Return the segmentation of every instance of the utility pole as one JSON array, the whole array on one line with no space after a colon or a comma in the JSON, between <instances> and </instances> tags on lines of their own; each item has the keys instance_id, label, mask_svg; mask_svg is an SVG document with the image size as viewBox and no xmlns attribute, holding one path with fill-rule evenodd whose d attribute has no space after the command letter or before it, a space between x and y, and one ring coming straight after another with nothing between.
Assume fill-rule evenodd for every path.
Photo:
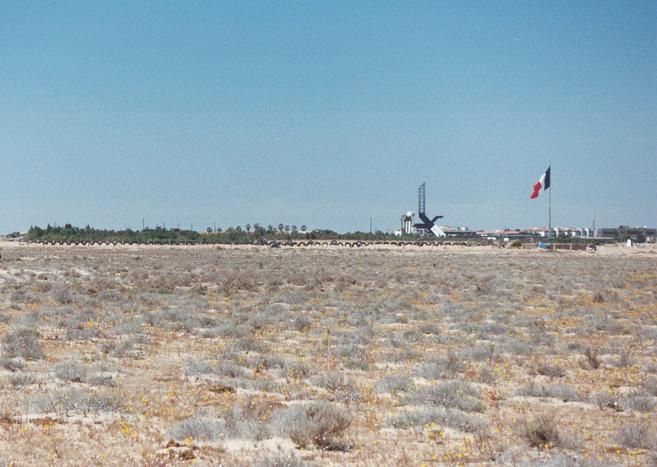
<instances>
[{"instance_id":1,"label":"utility pole","mask_svg":"<svg viewBox=\"0 0 657 467\"><path fill-rule=\"evenodd\" d=\"M370 217L370 223L369 230L370 236L373 232L372 229L372 217Z\"/></svg>"},{"instance_id":2,"label":"utility pole","mask_svg":"<svg viewBox=\"0 0 657 467\"><path fill-rule=\"evenodd\" d=\"M143 216L142 221L142 231L146 230L145 229L145 219Z\"/></svg>"}]
</instances>

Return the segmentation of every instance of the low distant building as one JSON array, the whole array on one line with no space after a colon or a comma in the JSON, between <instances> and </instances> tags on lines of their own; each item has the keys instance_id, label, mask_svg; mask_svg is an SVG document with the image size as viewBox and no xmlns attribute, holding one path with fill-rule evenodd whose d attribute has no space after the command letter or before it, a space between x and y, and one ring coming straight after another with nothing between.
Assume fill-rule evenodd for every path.
<instances>
[{"instance_id":1,"label":"low distant building","mask_svg":"<svg viewBox=\"0 0 657 467\"><path fill-rule=\"evenodd\" d=\"M657 236L657 228L639 227L619 226L614 228L602 228L598 229L598 236L612 239L619 242L623 242L630 240L636 243L655 243Z\"/></svg>"},{"instance_id":2,"label":"low distant building","mask_svg":"<svg viewBox=\"0 0 657 467\"><path fill-rule=\"evenodd\" d=\"M441 227L447 237L451 237L468 238L476 237L479 235L476 231L471 230L467 227L462 226L456 227L448 226L444 226L446 227Z\"/></svg>"},{"instance_id":3,"label":"low distant building","mask_svg":"<svg viewBox=\"0 0 657 467\"><path fill-rule=\"evenodd\" d=\"M554 227L550 230L546 227L532 227L524 229L515 229L487 230L478 230L476 234L490 240L494 240L513 241L517 240L523 242L535 242L549 237L553 239L561 238L562 239L593 239L594 235L593 230L589 228L569 227Z\"/></svg>"}]
</instances>

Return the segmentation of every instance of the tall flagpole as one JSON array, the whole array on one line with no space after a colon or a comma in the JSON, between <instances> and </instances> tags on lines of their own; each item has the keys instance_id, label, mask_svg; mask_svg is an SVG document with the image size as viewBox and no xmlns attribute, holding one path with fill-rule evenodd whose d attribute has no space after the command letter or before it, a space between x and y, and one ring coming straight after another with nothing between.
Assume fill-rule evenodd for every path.
<instances>
[{"instance_id":1,"label":"tall flagpole","mask_svg":"<svg viewBox=\"0 0 657 467\"><path fill-rule=\"evenodd\" d=\"M549 198L549 237L547 238L551 238L552 233L551 232L551 189L550 187Z\"/></svg>"},{"instance_id":2,"label":"tall flagpole","mask_svg":"<svg viewBox=\"0 0 657 467\"><path fill-rule=\"evenodd\" d=\"M551 160L549 166L548 170L550 171L550 178L549 197L549 232L548 239L550 239L552 234L551 231Z\"/></svg>"}]
</instances>

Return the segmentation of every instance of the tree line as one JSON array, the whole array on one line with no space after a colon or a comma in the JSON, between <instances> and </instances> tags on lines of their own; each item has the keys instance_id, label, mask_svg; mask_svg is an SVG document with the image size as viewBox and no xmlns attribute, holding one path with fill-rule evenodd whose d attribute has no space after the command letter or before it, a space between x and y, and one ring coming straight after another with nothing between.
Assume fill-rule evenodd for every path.
<instances>
[{"instance_id":1,"label":"tree line","mask_svg":"<svg viewBox=\"0 0 657 467\"><path fill-rule=\"evenodd\" d=\"M282 224L263 226L257 223L241 226L218 228L208 227L203 233L192 229L168 228L163 226L147 227L141 230L135 230L128 228L121 230L95 228L88 225L84 227L78 227L68 224L61 226L48 225L44 228L33 226L28 230L25 239L31 241L68 241L91 242L125 242L148 243L211 243L252 244L264 241L281 240L321 240L342 239L365 240L381 240L393 238L391 234L387 234L379 230L373 233L359 232L350 232L341 234L328 229L314 229L309 231L305 225L298 226Z\"/></svg>"}]
</instances>

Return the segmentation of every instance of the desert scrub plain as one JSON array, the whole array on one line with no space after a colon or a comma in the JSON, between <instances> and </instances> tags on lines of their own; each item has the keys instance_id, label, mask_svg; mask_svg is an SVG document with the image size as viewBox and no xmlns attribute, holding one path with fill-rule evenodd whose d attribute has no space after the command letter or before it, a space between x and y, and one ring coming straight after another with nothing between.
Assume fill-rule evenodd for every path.
<instances>
[{"instance_id":1,"label":"desert scrub plain","mask_svg":"<svg viewBox=\"0 0 657 467\"><path fill-rule=\"evenodd\" d=\"M604 247L596 253L516 251L479 247L389 248L143 247L46 247L5 245L0 267L0 465L168 465L173 464L286 466L309 465L458 465L472 463L506 465L654 465L657 456L657 250Z\"/></svg>"}]
</instances>

